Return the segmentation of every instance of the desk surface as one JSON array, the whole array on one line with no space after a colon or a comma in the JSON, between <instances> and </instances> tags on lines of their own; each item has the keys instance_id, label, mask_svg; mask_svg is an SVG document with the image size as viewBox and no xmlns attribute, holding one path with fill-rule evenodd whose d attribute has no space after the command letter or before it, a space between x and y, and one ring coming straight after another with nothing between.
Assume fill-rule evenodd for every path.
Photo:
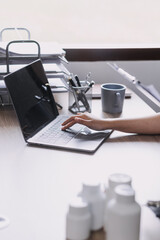
<instances>
[{"instance_id":1,"label":"desk surface","mask_svg":"<svg viewBox=\"0 0 160 240\"><path fill-rule=\"evenodd\" d=\"M136 192L136 197L139 202L143 204L148 200L160 199L160 175L159 171L160 167L160 136L147 136L123 133L116 131L103 144L94 154L88 154L65 151L53 149L49 149L27 146L23 139L14 110L1 107L0 112L0 209L0 213L9 217L11 221L9 227L0 231L0 239L5 240L22 240L65 240L65 218L68 207L68 203L79 191L84 180L90 180L94 179L103 183L107 181L109 175L116 172L126 173L132 176L133 180L133 186ZM160 235L160 222L152 213L149 209L143 207L141 234L141 240L158 240ZM129 117L142 116L150 114L154 111L148 106L137 96L133 94L131 99L125 99L123 112L120 117ZM67 93L60 93L55 96L57 101L63 106L61 113L66 114L68 103L64 98L65 96L67 100ZM100 100L93 100L92 104L93 112L96 116L107 117L107 114L102 113ZM104 235L102 230L93 234L90 239L93 240L104 240Z\"/></svg>"}]
</instances>

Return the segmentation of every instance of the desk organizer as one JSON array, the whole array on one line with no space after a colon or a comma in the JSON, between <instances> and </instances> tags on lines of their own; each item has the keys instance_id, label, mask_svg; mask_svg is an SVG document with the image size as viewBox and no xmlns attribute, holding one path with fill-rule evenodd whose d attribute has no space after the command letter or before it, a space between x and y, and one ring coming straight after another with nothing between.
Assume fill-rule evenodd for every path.
<instances>
[{"instance_id":1,"label":"desk organizer","mask_svg":"<svg viewBox=\"0 0 160 240\"><path fill-rule=\"evenodd\" d=\"M87 81L80 81L80 85L82 86L78 87L70 86L69 91L69 108L68 108L72 113L85 112L91 112L92 89L92 85Z\"/></svg>"}]
</instances>

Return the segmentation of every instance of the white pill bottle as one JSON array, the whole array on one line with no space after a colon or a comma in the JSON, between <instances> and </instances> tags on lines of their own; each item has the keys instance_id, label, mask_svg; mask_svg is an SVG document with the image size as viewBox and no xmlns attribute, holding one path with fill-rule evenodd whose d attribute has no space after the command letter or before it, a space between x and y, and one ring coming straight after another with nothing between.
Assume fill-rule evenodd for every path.
<instances>
[{"instance_id":1,"label":"white pill bottle","mask_svg":"<svg viewBox=\"0 0 160 240\"><path fill-rule=\"evenodd\" d=\"M113 200L111 199L115 198L115 188L119 185L120 185L124 184L131 185L132 181L132 179L129 175L121 173L113 173L115 174L111 174L108 179L107 183L105 185L106 200L106 204L104 214L104 230L107 231L107 217L108 219L107 212L107 206L110 200Z\"/></svg>"},{"instance_id":2,"label":"white pill bottle","mask_svg":"<svg viewBox=\"0 0 160 240\"><path fill-rule=\"evenodd\" d=\"M83 201L80 197L78 197L76 198L70 202L69 207L69 209L66 216L66 238L69 240L84 240L89 238L91 226L91 218L89 210L88 204L84 202Z\"/></svg>"},{"instance_id":3,"label":"white pill bottle","mask_svg":"<svg viewBox=\"0 0 160 240\"><path fill-rule=\"evenodd\" d=\"M139 204L135 201L135 192L131 186L127 185L120 185L115 188L115 198L108 202L107 211L108 216L107 221L107 235L106 233L107 240L139 240L140 228L140 222L141 208Z\"/></svg>"},{"instance_id":4,"label":"white pill bottle","mask_svg":"<svg viewBox=\"0 0 160 240\"><path fill-rule=\"evenodd\" d=\"M100 229L103 227L104 219L105 201L106 203L105 193L101 190L101 186L100 183L92 183L85 182L84 184L83 182L83 187L81 193L79 194L82 198L82 199L88 203L91 215L91 230L95 231Z\"/></svg>"}]
</instances>

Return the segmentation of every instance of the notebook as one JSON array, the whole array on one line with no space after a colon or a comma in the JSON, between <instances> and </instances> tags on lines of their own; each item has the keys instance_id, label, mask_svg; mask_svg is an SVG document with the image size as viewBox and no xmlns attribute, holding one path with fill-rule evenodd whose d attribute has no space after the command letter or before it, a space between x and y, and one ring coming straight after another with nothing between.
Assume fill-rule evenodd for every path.
<instances>
[{"instance_id":1,"label":"notebook","mask_svg":"<svg viewBox=\"0 0 160 240\"><path fill-rule=\"evenodd\" d=\"M71 128L66 131L61 131L61 123L70 116L59 115L57 106L46 76L42 63L40 59L35 61L16 71L5 76L4 80L10 96L19 121L22 133L26 142L29 144L47 147L86 152L94 152L111 133L111 130L102 131L100 132L92 130L79 124L76 124Z\"/></svg>"}]
</instances>

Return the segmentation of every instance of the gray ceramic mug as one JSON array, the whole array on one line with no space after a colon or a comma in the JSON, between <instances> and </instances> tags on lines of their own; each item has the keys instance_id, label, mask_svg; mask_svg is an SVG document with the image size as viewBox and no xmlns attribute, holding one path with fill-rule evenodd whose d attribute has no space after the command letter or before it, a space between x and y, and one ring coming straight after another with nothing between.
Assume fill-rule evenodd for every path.
<instances>
[{"instance_id":1,"label":"gray ceramic mug","mask_svg":"<svg viewBox=\"0 0 160 240\"><path fill-rule=\"evenodd\" d=\"M120 113L122 112L125 95L125 92L126 88L124 85L116 83L106 83L101 85L101 92L102 110L105 112L114 114L115 113Z\"/></svg>"}]
</instances>

